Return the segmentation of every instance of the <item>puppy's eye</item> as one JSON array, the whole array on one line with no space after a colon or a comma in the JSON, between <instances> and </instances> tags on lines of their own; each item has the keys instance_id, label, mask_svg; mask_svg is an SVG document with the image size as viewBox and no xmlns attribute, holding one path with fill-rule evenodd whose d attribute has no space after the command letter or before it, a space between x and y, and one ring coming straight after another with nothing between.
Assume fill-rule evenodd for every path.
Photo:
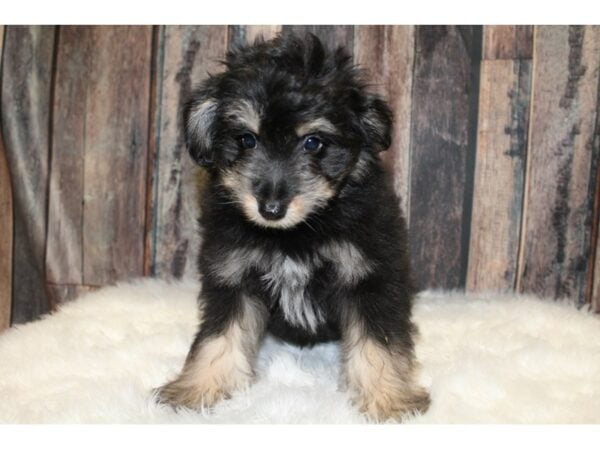
<instances>
[{"instance_id":1,"label":"puppy's eye","mask_svg":"<svg viewBox=\"0 0 600 450\"><path fill-rule=\"evenodd\" d=\"M252 134L250 133L245 133L240 138L242 146L247 149L253 149L256 147L257 143L256 137Z\"/></svg>"},{"instance_id":2,"label":"puppy's eye","mask_svg":"<svg viewBox=\"0 0 600 450\"><path fill-rule=\"evenodd\" d=\"M323 143L322 142L318 137L314 136L307 136L304 142L304 149L309 152L316 152L322 148L323 147Z\"/></svg>"}]
</instances>

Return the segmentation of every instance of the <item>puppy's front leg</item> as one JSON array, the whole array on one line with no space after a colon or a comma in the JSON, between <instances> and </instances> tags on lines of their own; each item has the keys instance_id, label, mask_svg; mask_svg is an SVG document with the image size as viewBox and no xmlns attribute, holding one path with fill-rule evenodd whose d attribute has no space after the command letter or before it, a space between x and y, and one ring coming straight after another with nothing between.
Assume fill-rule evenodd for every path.
<instances>
[{"instance_id":1,"label":"puppy's front leg","mask_svg":"<svg viewBox=\"0 0 600 450\"><path fill-rule=\"evenodd\" d=\"M201 308L202 314L200 329L192 345L181 373L176 379L160 388L158 392L160 401L176 406L185 406L191 408L210 407L220 399L229 397L233 391L249 385L253 376L253 366L257 351L266 326L267 310L259 300L228 290L211 288L206 280L203 290L204 303Z\"/></svg>"},{"instance_id":2,"label":"puppy's front leg","mask_svg":"<svg viewBox=\"0 0 600 450\"><path fill-rule=\"evenodd\" d=\"M417 412L424 413L428 408L430 402L428 393L416 383L416 373L418 366L414 353L412 336L414 327L410 321L409 310L401 304L397 306L388 300L380 298L385 292L363 294L355 296L350 307L350 311L342 324L342 329L344 368L344 382L353 395L353 402L373 421L384 421L389 418L400 420L407 414Z\"/></svg>"}]
</instances>

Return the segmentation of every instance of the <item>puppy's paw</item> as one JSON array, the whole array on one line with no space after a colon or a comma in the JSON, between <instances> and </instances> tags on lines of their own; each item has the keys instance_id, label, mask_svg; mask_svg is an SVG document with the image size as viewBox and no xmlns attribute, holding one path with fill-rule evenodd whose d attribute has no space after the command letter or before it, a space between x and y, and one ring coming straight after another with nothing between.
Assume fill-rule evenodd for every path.
<instances>
[{"instance_id":1,"label":"puppy's paw","mask_svg":"<svg viewBox=\"0 0 600 450\"><path fill-rule=\"evenodd\" d=\"M192 384L187 380L181 377L173 381L162 386L155 391L159 402L176 407L180 406L192 409L208 408L211 407L220 400L229 397L231 393L216 383L196 383Z\"/></svg>"},{"instance_id":2,"label":"puppy's paw","mask_svg":"<svg viewBox=\"0 0 600 450\"><path fill-rule=\"evenodd\" d=\"M420 387L416 387L410 391L394 392L372 392L368 393L364 392L358 393L353 397L353 402L358 406L359 410L367 416L370 421L375 422L384 422L389 419L393 419L400 422L408 416L414 414L422 414L426 412L430 404L430 398L428 393Z\"/></svg>"}]
</instances>

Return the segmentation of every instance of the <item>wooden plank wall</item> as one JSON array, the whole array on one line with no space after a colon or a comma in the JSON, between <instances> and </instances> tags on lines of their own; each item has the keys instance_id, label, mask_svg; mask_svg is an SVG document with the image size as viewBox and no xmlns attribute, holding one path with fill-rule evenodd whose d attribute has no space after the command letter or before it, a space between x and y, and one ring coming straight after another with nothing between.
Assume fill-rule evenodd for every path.
<instances>
[{"instance_id":1,"label":"wooden plank wall","mask_svg":"<svg viewBox=\"0 0 600 450\"><path fill-rule=\"evenodd\" d=\"M13 323L25 322L36 318L51 309L45 286L45 252L47 220L49 144L54 46L56 26L7 26L4 38L1 96L2 126L5 151L12 182L14 222L13 255L13 298L11 315Z\"/></svg>"},{"instance_id":2,"label":"wooden plank wall","mask_svg":"<svg viewBox=\"0 0 600 450\"><path fill-rule=\"evenodd\" d=\"M0 332L10 326L12 291L12 258L13 216L12 193L10 175L8 168L2 136L2 129L0 126ZM4 36L4 26L0 26L0 82L2 71L2 59Z\"/></svg>"},{"instance_id":3,"label":"wooden plank wall","mask_svg":"<svg viewBox=\"0 0 600 450\"><path fill-rule=\"evenodd\" d=\"M474 291L485 289L512 290L516 282L527 146L531 77L533 26L487 26L483 38L483 58L481 66L478 125L477 130L477 146L469 253L469 261L466 284L468 289Z\"/></svg>"},{"instance_id":4,"label":"wooden plank wall","mask_svg":"<svg viewBox=\"0 0 600 450\"><path fill-rule=\"evenodd\" d=\"M592 253L592 221L599 219L592 217L596 175L591 169L597 162L598 155L597 136L598 93L600 64L600 27L596 26L541 26L535 28L533 79L529 148L524 201L519 274L517 281L517 290L551 296L583 298L589 271L593 270Z\"/></svg>"},{"instance_id":5,"label":"wooden plank wall","mask_svg":"<svg viewBox=\"0 0 600 450\"><path fill-rule=\"evenodd\" d=\"M396 117L392 149L382 155L409 222L414 270L420 287L531 292L554 297L569 296L600 309L600 252L598 214L600 208L599 27L511 26L254 26L5 27L2 75L2 119L6 156L14 190L13 324L30 320L80 293L122 279L144 275L171 277L194 276L199 240L197 231L198 201L205 174L188 159L182 136L181 104L192 89L210 73L221 71L220 62L231 47L281 33L313 32L329 46L346 45L356 62L371 73L372 89L387 97ZM0 207L5 207L9 185L4 176L0 188ZM0 280L10 278L0 260ZM10 223L3 215L0 228Z\"/></svg>"},{"instance_id":6,"label":"wooden plank wall","mask_svg":"<svg viewBox=\"0 0 600 450\"><path fill-rule=\"evenodd\" d=\"M143 275L146 180L147 176L150 70L152 27L61 27L57 38L51 166L46 262L46 278L52 300L59 302L80 292L104 285L118 279Z\"/></svg>"}]
</instances>

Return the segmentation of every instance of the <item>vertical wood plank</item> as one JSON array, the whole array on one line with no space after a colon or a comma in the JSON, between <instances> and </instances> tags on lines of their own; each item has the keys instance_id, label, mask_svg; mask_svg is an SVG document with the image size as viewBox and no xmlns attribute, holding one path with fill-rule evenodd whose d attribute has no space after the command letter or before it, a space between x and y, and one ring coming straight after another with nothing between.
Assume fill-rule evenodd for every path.
<instances>
[{"instance_id":1,"label":"vertical wood plank","mask_svg":"<svg viewBox=\"0 0 600 450\"><path fill-rule=\"evenodd\" d=\"M468 250L468 232L470 225L470 205L472 190L470 182L473 172L477 110L479 64L481 53L481 27L429 26L417 26L415 35L416 51L413 84L411 147L410 223L409 227L412 259L416 281L420 288L430 287L457 288L464 286L467 266Z\"/></svg>"},{"instance_id":2,"label":"vertical wood plank","mask_svg":"<svg viewBox=\"0 0 600 450\"><path fill-rule=\"evenodd\" d=\"M53 108L52 139L52 152L50 164L48 227L46 250L46 277L48 283L60 283L79 284L83 283L83 249L84 167L86 136L88 76L92 57L91 40L91 28L83 26L61 26L58 32L55 77L55 92ZM59 303L60 298L52 297Z\"/></svg>"},{"instance_id":3,"label":"vertical wood plank","mask_svg":"<svg viewBox=\"0 0 600 450\"><path fill-rule=\"evenodd\" d=\"M282 29L281 25L231 25L228 29L228 47L230 48L234 46L253 43L257 38L262 37L265 41L274 38Z\"/></svg>"},{"instance_id":4,"label":"vertical wood plank","mask_svg":"<svg viewBox=\"0 0 600 450\"><path fill-rule=\"evenodd\" d=\"M22 323L36 318L41 314L48 312L50 305L45 291L44 260L47 220L46 216L47 208L50 105L55 26L7 26L5 32L2 71L1 113L5 151L12 183L14 219L12 323Z\"/></svg>"},{"instance_id":5,"label":"vertical wood plank","mask_svg":"<svg viewBox=\"0 0 600 450\"><path fill-rule=\"evenodd\" d=\"M369 80L376 92L386 99L394 113L394 127L391 148L382 154L382 159L388 170L393 176L395 190L400 199L401 207L406 216L409 212L410 158L410 135L411 123L412 79L414 60L414 26L356 26L354 38L354 54L355 62L368 72Z\"/></svg>"},{"instance_id":6,"label":"vertical wood plank","mask_svg":"<svg viewBox=\"0 0 600 450\"><path fill-rule=\"evenodd\" d=\"M112 27L90 27L90 38L93 56L90 60L86 108L84 170L83 253L83 284L102 285L133 276L143 275L146 173L148 137L150 70L152 30L149 26L116 26Z\"/></svg>"},{"instance_id":7,"label":"vertical wood plank","mask_svg":"<svg viewBox=\"0 0 600 450\"><path fill-rule=\"evenodd\" d=\"M350 25L284 25L282 28L282 33L293 33L303 38L306 33L312 33L318 37L323 43L326 46L331 49L334 49L341 45L345 46L351 55L353 51L353 43L354 27Z\"/></svg>"},{"instance_id":8,"label":"vertical wood plank","mask_svg":"<svg viewBox=\"0 0 600 450\"><path fill-rule=\"evenodd\" d=\"M48 295L55 299L57 299L62 303L74 300L85 294L92 292L100 288L100 286L90 286L77 284L73 285L65 284L60 284L48 283L47 285Z\"/></svg>"},{"instance_id":9,"label":"vertical wood plank","mask_svg":"<svg viewBox=\"0 0 600 450\"><path fill-rule=\"evenodd\" d=\"M150 58L151 54L151 27L61 26L58 43L50 186L49 218L46 267L48 281L53 287L49 291L57 302L62 302L77 291L76 285L100 285L143 274L146 174L148 139ZM64 285L70 289L56 289Z\"/></svg>"},{"instance_id":10,"label":"vertical wood plank","mask_svg":"<svg viewBox=\"0 0 600 450\"><path fill-rule=\"evenodd\" d=\"M513 291L516 279L527 142L531 72L531 61L489 60L483 62L481 67L477 150L473 206L467 278L467 290L484 290L488 289Z\"/></svg>"},{"instance_id":11,"label":"vertical wood plank","mask_svg":"<svg viewBox=\"0 0 600 450\"><path fill-rule=\"evenodd\" d=\"M10 323L12 295L12 254L13 232L13 211L11 182L7 164L1 128L0 129L0 332L9 327ZM0 25L0 80L2 75L2 61L4 30L4 26Z\"/></svg>"},{"instance_id":12,"label":"vertical wood plank","mask_svg":"<svg viewBox=\"0 0 600 450\"><path fill-rule=\"evenodd\" d=\"M596 156L595 161L595 168L596 176L595 180L596 186L596 191L594 200L593 213L594 222L593 227L592 246L594 257L594 271L588 276L586 301L590 303L593 311L600 314L600 157ZM596 154L600 152L600 117L596 117L596 124L595 141L594 146ZM600 102L600 94L599 99Z\"/></svg>"},{"instance_id":13,"label":"vertical wood plank","mask_svg":"<svg viewBox=\"0 0 600 450\"><path fill-rule=\"evenodd\" d=\"M597 155L596 118L598 111L598 91L600 64L600 27L559 26L536 26L534 44L534 60L530 142L527 166L527 176L519 274L517 285L519 291L557 297L571 297L583 302L588 271L592 269L590 258L594 184L595 173L590 173Z\"/></svg>"},{"instance_id":14,"label":"vertical wood plank","mask_svg":"<svg viewBox=\"0 0 600 450\"><path fill-rule=\"evenodd\" d=\"M13 208L11 182L5 155L5 151L2 138L2 133L0 129L0 332L9 327L11 314L12 290L12 271L13 217ZM0 41L0 53L1 55L2 46ZM0 33L4 32L0 28Z\"/></svg>"},{"instance_id":15,"label":"vertical wood plank","mask_svg":"<svg viewBox=\"0 0 600 450\"><path fill-rule=\"evenodd\" d=\"M531 59L533 51L533 26L511 25L485 25L483 29L483 60L510 59Z\"/></svg>"},{"instance_id":16,"label":"vertical wood plank","mask_svg":"<svg viewBox=\"0 0 600 450\"><path fill-rule=\"evenodd\" d=\"M214 73L221 69L219 62L224 58L227 47L227 26L167 26L161 27L158 49L156 124L153 187L155 203L152 213L151 242L150 249L151 273L160 276L197 276L196 261L200 241L196 224L200 212L198 208L198 195L205 175L202 169L196 167L189 157L185 147L181 109L181 103L187 99L193 87L206 77L209 72Z\"/></svg>"},{"instance_id":17,"label":"vertical wood plank","mask_svg":"<svg viewBox=\"0 0 600 450\"><path fill-rule=\"evenodd\" d=\"M246 29L246 35L245 35L247 43L252 43L261 35L266 41L273 38L279 33L280 33L282 28L281 25L249 25L245 27Z\"/></svg>"}]
</instances>

